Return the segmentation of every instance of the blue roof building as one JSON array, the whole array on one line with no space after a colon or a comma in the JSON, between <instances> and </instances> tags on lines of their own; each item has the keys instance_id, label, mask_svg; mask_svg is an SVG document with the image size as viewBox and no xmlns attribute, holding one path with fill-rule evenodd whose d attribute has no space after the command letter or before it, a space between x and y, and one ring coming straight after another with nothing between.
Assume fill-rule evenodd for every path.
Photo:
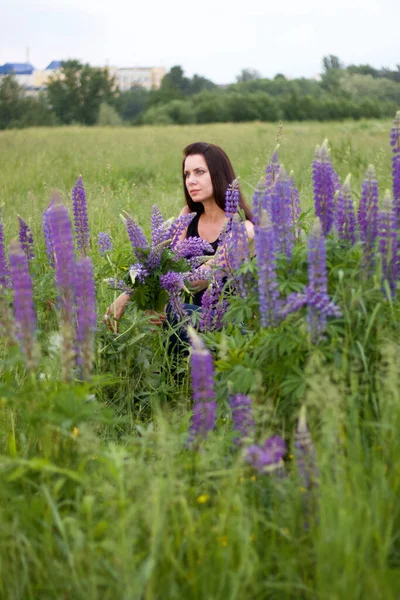
<instances>
[{"instance_id":1,"label":"blue roof building","mask_svg":"<svg viewBox=\"0 0 400 600\"><path fill-rule=\"evenodd\" d=\"M12 75L10 74L19 75L31 75L34 70L34 66L29 63L6 63L0 67L0 75Z\"/></svg>"},{"instance_id":2,"label":"blue roof building","mask_svg":"<svg viewBox=\"0 0 400 600\"><path fill-rule=\"evenodd\" d=\"M60 60L53 60L46 68L45 70L55 70L62 67L62 61Z\"/></svg>"}]
</instances>

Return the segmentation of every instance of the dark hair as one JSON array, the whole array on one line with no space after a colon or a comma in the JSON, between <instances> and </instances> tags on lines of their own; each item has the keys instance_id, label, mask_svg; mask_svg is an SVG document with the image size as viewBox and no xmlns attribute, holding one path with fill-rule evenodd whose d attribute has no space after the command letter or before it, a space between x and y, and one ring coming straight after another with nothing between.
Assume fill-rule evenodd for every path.
<instances>
[{"instance_id":1,"label":"dark hair","mask_svg":"<svg viewBox=\"0 0 400 600\"><path fill-rule=\"evenodd\" d=\"M226 153L218 146L201 142L197 142L187 146L184 150L184 155L182 167L183 183L185 198L190 211L200 213L204 212L204 207L202 203L196 203L192 200L186 187L184 171L186 158L191 155L203 155L210 173L216 204L223 210L225 210L225 196L228 185L232 183L236 177L231 163ZM240 190L239 189L240 196L239 205L243 210L247 219L253 222L253 215Z\"/></svg>"}]
</instances>

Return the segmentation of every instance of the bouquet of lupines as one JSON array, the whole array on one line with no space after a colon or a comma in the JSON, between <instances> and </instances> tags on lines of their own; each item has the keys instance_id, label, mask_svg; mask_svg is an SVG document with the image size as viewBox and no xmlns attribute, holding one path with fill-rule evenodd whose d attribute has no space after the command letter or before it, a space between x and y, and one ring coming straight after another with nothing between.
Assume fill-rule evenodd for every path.
<instances>
[{"instance_id":1,"label":"bouquet of lupines","mask_svg":"<svg viewBox=\"0 0 400 600\"><path fill-rule=\"evenodd\" d=\"M160 210L156 204L152 207L151 228L151 241L147 239L142 229L131 215L124 211L121 216L126 228L131 244L135 260L120 282L110 281L114 286L133 294L136 305L141 309L162 312L169 298L174 313L179 317L183 316L180 297L182 290L190 293L186 285L192 280L200 277L192 272L205 261L204 254L213 254L213 248L209 243L200 238L193 237L181 239L182 234L197 213L186 214L174 219L164 220Z\"/></svg>"}]
</instances>

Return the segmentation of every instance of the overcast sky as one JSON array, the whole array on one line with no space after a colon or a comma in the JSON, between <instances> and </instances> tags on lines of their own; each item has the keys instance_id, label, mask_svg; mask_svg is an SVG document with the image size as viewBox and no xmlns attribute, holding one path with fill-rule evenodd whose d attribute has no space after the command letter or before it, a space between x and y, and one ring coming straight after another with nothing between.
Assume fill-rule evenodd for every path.
<instances>
[{"instance_id":1,"label":"overcast sky","mask_svg":"<svg viewBox=\"0 0 400 600\"><path fill-rule=\"evenodd\" d=\"M335 54L346 64L368 63L377 67L384 66L394 68L400 61L400 0L336 0L332 2L321 0L245 0L241 3L230 0L106 0L0 0L0 64L7 62L25 62L28 48L30 61L36 68L44 68L50 61L58 59L77 58L94 66L109 64L117 66L163 66L167 69L180 64L189 77L196 73L219 83L232 83L243 68L257 69L266 78L281 72L289 77L313 76L321 71L321 62L324 55Z\"/></svg>"}]
</instances>

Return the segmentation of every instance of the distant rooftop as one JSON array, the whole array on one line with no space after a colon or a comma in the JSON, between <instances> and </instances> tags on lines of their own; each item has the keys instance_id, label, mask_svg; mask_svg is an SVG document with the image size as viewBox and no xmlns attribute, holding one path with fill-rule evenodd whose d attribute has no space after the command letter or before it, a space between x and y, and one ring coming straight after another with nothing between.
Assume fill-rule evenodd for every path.
<instances>
[{"instance_id":1,"label":"distant rooftop","mask_svg":"<svg viewBox=\"0 0 400 600\"><path fill-rule=\"evenodd\" d=\"M17 75L31 75L35 69L30 63L6 63L0 67L0 75L14 74Z\"/></svg>"},{"instance_id":2,"label":"distant rooftop","mask_svg":"<svg viewBox=\"0 0 400 600\"><path fill-rule=\"evenodd\" d=\"M59 68L61 68L62 62L61 60L53 60L46 68L45 70L55 70Z\"/></svg>"}]
</instances>

